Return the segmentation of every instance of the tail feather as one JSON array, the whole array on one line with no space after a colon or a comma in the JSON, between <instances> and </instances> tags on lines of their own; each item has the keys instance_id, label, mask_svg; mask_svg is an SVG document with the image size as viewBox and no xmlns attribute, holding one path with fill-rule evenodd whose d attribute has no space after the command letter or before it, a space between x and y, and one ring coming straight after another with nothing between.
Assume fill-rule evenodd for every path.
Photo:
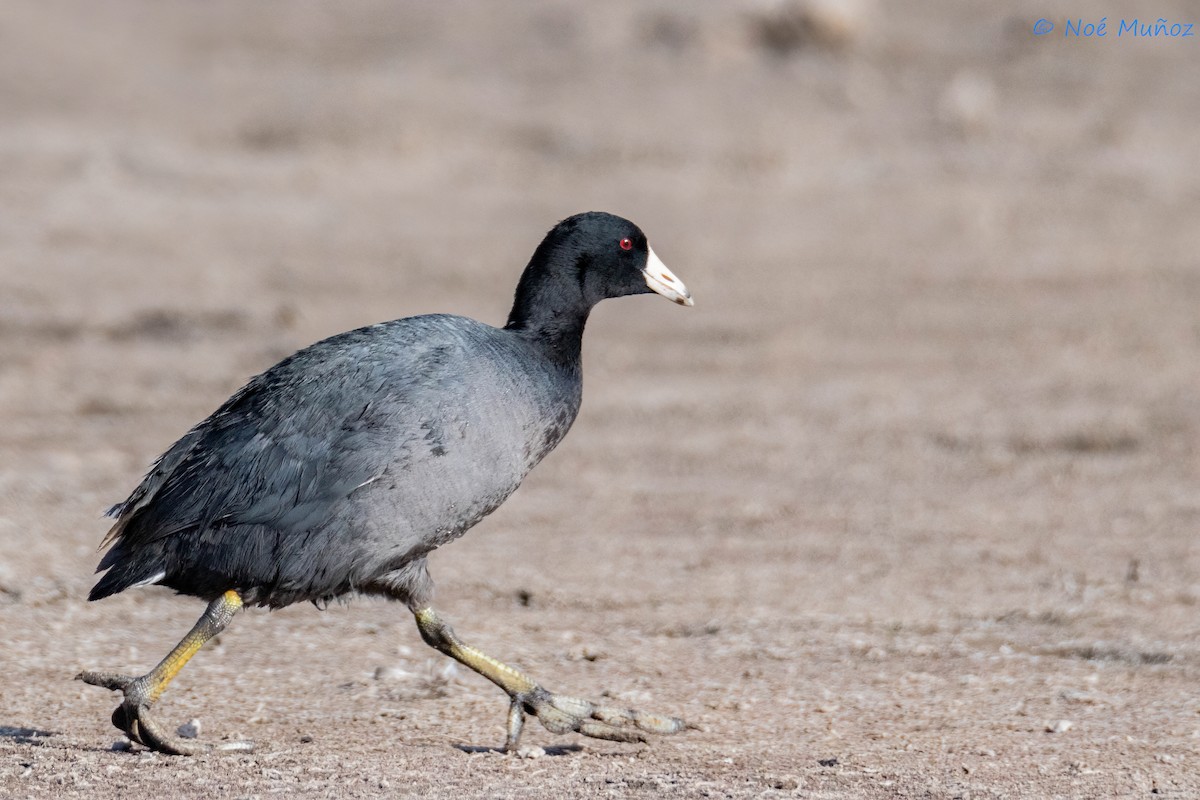
<instances>
[{"instance_id":1,"label":"tail feather","mask_svg":"<svg viewBox=\"0 0 1200 800\"><path fill-rule=\"evenodd\" d=\"M108 517L121 515L108 531L102 541L98 549L102 550L115 542L123 531L130 517L124 515L124 505L118 505L112 507L106 514Z\"/></svg>"},{"instance_id":2,"label":"tail feather","mask_svg":"<svg viewBox=\"0 0 1200 800\"><path fill-rule=\"evenodd\" d=\"M87 595L89 601L99 600L134 586L157 582L166 576L165 559L159 554L150 555L143 550L139 552L136 560L125 560L125 554L119 542L106 553L97 569L97 573L108 569Z\"/></svg>"}]
</instances>

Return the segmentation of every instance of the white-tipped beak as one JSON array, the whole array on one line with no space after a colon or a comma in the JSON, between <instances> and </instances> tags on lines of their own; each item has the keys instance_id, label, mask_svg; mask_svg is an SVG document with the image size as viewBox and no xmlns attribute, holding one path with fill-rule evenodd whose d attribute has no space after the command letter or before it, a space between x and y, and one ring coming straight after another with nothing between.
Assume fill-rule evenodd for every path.
<instances>
[{"instance_id":1,"label":"white-tipped beak","mask_svg":"<svg viewBox=\"0 0 1200 800\"><path fill-rule=\"evenodd\" d=\"M679 304L692 307L694 303L690 293L685 286L658 257L648 245L648 255L646 265L643 271L647 286L653 291Z\"/></svg>"}]
</instances>

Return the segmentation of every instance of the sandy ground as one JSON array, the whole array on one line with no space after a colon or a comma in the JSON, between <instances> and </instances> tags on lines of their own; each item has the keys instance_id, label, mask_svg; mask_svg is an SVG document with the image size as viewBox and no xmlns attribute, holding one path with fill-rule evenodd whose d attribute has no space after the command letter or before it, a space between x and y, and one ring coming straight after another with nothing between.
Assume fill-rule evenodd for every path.
<instances>
[{"instance_id":1,"label":"sandy ground","mask_svg":"<svg viewBox=\"0 0 1200 800\"><path fill-rule=\"evenodd\" d=\"M1097 4L946 2L853 6L846 25L795 26L746 3L112 2L13 0L0 9L0 797L730 797L999 798L1200 797L1200 539L1200 186L1198 40L1033 37L1033 20L1147 14L1200 23L1183 1L1123 10ZM157 454L252 374L317 338L364 323L435 310L503 322L518 271L554 220L593 207L633 217L698 299L689 311L648 296L604 304L588 327L585 408L571 435L498 513L432 559L440 604L464 636L557 689L685 717L704 729L637 747L551 735L531 722L526 742L547 749L541 758L502 757L504 696L423 646L405 610L376 601L245 614L183 673L158 709L164 721L201 720L204 739L253 738L257 752L183 759L114 749L113 696L70 679L82 667L146 671L192 623L202 604L151 588L87 604L106 505L123 498Z\"/></svg>"}]
</instances>

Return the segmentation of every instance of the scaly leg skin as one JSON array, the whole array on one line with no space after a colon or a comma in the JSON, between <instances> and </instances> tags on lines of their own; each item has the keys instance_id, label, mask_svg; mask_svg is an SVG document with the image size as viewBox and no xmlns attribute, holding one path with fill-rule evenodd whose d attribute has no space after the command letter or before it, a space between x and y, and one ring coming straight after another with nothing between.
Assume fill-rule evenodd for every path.
<instances>
[{"instance_id":1,"label":"scaly leg skin","mask_svg":"<svg viewBox=\"0 0 1200 800\"><path fill-rule=\"evenodd\" d=\"M190 755L217 750L251 750L249 742L235 742L212 745L191 742L166 734L149 713L150 708L181 669L207 642L222 631L242 607L242 600L237 592L231 590L212 602L191 630L167 656L149 673L140 677L135 677L112 673L85 671L75 677L87 683L124 693L124 701L112 714L112 723L132 740L154 750L171 755Z\"/></svg>"},{"instance_id":2,"label":"scaly leg skin","mask_svg":"<svg viewBox=\"0 0 1200 800\"><path fill-rule=\"evenodd\" d=\"M549 692L523 673L464 643L430 606L413 610L419 630L426 643L489 679L507 693L511 699L504 752L513 753L517 751L526 713L535 715L549 731L557 735L574 731L589 737L624 742L645 742L647 733L672 734L691 727L681 719L598 704L582 699Z\"/></svg>"}]
</instances>

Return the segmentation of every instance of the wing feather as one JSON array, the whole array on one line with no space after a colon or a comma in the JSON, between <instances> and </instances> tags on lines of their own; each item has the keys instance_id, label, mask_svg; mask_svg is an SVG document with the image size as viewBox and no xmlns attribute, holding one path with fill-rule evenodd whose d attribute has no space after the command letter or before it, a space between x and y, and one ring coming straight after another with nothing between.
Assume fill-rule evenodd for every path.
<instances>
[{"instance_id":1,"label":"wing feather","mask_svg":"<svg viewBox=\"0 0 1200 800\"><path fill-rule=\"evenodd\" d=\"M370 328L349 332L309 347L251 380L206 420L194 427L160 457L131 496L108 512L117 518L101 547L120 541L122 546L109 552L100 569L158 539L191 531L199 534L231 526L263 526L284 535L310 530L325 521L354 490L375 480L388 468L420 456L427 431L421 428L424 410L407 401L414 388L444 381L443 368L456 343L420 333L432 323L432 318L412 318L384 324L396 328L385 337Z\"/></svg>"}]
</instances>

